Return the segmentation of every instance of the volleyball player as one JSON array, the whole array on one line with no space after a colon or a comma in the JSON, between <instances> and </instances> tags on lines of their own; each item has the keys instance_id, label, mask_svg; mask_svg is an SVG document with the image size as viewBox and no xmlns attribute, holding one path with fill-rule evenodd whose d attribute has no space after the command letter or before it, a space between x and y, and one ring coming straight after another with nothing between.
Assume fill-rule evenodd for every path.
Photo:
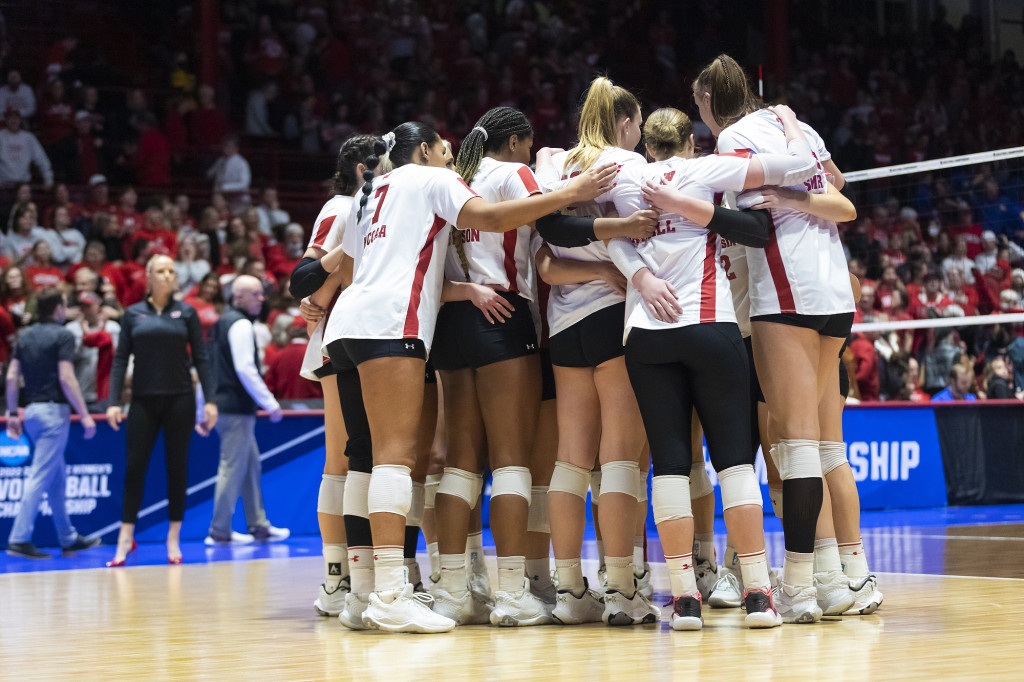
<instances>
[{"instance_id":1,"label":"volleyball player","mask_svg":"<svg viewBox=\"0 0 1024 682\"><path fill-rule=\"evenodd\" d=\"M637 245L616 239L608 247L629 282L625 330L627 366L652 447L654 478L652 504L668 565L674 604L671 626L679 630L701 629L701 596L693 569L693 530L689 480L692 466L691 415L695 406L705 431L710 456L721 481L726 522L740 554L748 627L776 627L782 619L774 607L764 544L760 491L749 446L749 412L746 395L733 389L748 385L747 361L719 253L719 237L706 227L714 212L696 223L668 210L662 214L658 233ZM815 163L805 144L788 155L716 156L693 159L692 123L681 111L666 108L653 113L646 126L648 150L659 161L647 167L631 167L621 174L617 189L609 193L620 213L645 204L648 180L656 180L673 189L659 189L654 206L666 211L665 197L698 199L709 206L716 193L797 181L814 173ZM785 123L785 134L797 142L804 140L794 115L784 106L777 111Z\"/></svg>"},{"instance_id":2,"label":"volleyball player","mask_svg":"<svg viewBox=\"0 0 1024 682\"><path fill-rule=\"evenodd\" d=\"M815 531L823 491L819 412L838 390L837 354L851 326L854 306L843 251L835 224L791 210L773 210L768 245L764 250L748 249L753 348L758 375L771 412L779 421L780 472L783 479L787 557L777 606L787 622L813 622L821 618L813 580ZM751 151L759 153L784 151L788 143L774 114L761 110L738 63L723 54L702 71L694 85L694 96L702 117L716 135L720 152ZM831 172L840 184L842 177L820 139L809 127L805 127L822 170L808 181L807 189L825 191L825 171Z\"/></svg>"},{"instance_id":3,"label":"volleyball player","mask_svg":"<svg viewBox=\"0 0 1024 682\"><path fill-rule=\"evenodd\" d=\"M335 366L347 362L357 367L373 445L373 468L369 483L368 508L374 545L375 587L361 618L366 626L389 631L438 632L450 630L456 622L429 609L430 595L416 594L407 580L402 550L406 517L412 505L411 469L415 466L423 412L425 362L432 342L443 277L442 265L449 224L484 231L508 231L570 203L587 200L606 190L617 171L612 164L596 169L562 191L493 205L479 199L457 175L444 168L443 143L435 131L423 123L404 123L375 144L374 153L365 160L363 193L356 212L348 215L341 248L323 259L354 272L353 284L342 293L327 324L323 342ZM372 172L386 152L396 170L375 180Z\"/></svg>"}]
</instances>

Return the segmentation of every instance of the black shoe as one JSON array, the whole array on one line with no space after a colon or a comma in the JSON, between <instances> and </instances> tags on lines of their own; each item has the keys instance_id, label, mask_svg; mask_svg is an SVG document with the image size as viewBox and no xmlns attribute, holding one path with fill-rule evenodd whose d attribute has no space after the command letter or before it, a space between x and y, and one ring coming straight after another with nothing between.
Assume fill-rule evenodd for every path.
<instances>
[{"instance_id":1,"label":"black shoe","mask_svg":"<svg viewBox=\"0 0 1024 682\"><path fill-rule=\"evenodd\" d=\"M31 559L48 559L53 558L51 554L40 550L31 542L22 542L18 543L9 543L6 553L9 555Z\"/></svg>"},{"instance_id":2,"label":"black shoe","mask_svg":"<svg viewBox=\"0 0 1024 682\"><path fill-rule=\"evenodd\" d=\"M101 543L101 538L97 537L96 538L88 539L78 534L75 541L70 545L63 547L61 553L63 557L74 556L80 551L87 550L97 546Z\"/></svg>"}]
</instances>

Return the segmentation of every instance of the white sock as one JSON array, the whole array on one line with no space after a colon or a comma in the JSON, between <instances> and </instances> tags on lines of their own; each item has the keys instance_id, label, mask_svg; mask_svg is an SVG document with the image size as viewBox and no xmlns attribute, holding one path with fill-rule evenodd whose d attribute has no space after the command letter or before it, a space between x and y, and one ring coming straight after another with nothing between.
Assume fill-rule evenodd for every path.
<instances>
[{"instance_id":1,"label":"white sock","mask_svg":"<svg viewBox=\"0 0 1024 682\"><path fill-rule=\"evenodd\" d=\"M485 573L487 572L483 547L482 536L482 532L478 532L467 535L466 555L465 560L469 568L472 573Z\"/></svg>"},{"instance_id":2,"label":"white sock","mask_svg":"<svg viewBox=\"0 0 1024 682\"><path fill-rule=\"evenodd\" d=\"M839 545L839 552L844 573L850 578L861 579L870 574L862 541L854 543L848 543Z\"/></svg>"},{"instance_id":3,"label":"white sock","mask_svg":"<svg viewBox=\"0 0 1024 682\"><path fill-rule=\"evenodd\" d=\"M440 561L438 587L454 595L460 595L468 590L468 584L466 558L464 554L440 554Z\"/></svg>"},{"instance_id":4,"label":"white sock","mask_svg":"<svg viewBox=\"0 0 1024 682\"><path fill-rule=\"evenodd\" d=\"M842 567L837 540L834 538L825 538L827 539L816 540L814 544L814 573L823 573L842 572Z\"/></svg>"},{"instance_id":5,"label":"white sock","mask_svg":"<svg viewBox=\"0 0 1024 682\"><path fill-rule=\"evenodd\" d=\"M608 589L621 593L629 595L633 595L635 581L633 555L622 557L609 556L605 560Z\"/></svg>"},{"instance_id":6,"label":"white sock","mask_svg":"<svg viewBox=\"0 0 1024 682\"><path fill-rule=\"evenodd\" d=\"M769 577L769 568L765 550L757 552L738 556L743 586L745 591L756 589L772 589Z\"/></svg>"},{"instance_id":7,"label":"white sock","mask_svg":"<svg viewBox=\"0 0 1024 682\"><path fill-rule=\"evenodd\" d=\"M605 558L604 544L602 540L596 540L597 549L598 553L599 561L599 567L605 565Z\"/></svg>"},{"instance_id":8,"label":"white sock","mask_svg":"<svg viewBox=\"0 0 1024 682\"><path fill-rule=\"evenodd\" d=\"M523 579L525 572L526 561L524 556L513 556L509 557L497 557L498 573L498 590L510 593L519 593L523 588Z\"/></svg>"},{"instance_id":9,"label":"white sock","mask_svg":"<svg viewBox=\"0 0 1024 682\"><path fill-rule=\"evenodd\" d=\"M347 544L323 544L323 554L325 569L324 585L327 592L333 592L344 578L349 575L348 560L348 549Z\"/></svg>"},{"instance_id":10,"label":"white sock","mask_svg":"<svg viewBox=\"0 0 1024 682\"><path fill-rule=\"evenodd\" d=\"M559 583L559 590L570 590L574 596L580 597L584 590L584 582L582 573L581 560L578 558L563 560L556 559L555 562Z\"/></svg>"},{"instance_id":11,"label":"white sock","mask_svg":"<svg viewBox=\"0 0 1024 682\"><path fill-rule=\"evenodd\" d=\"M792 587L807 587L813 585L814 557L814 553L803 553L786 551L785 556L785 562L783 570L783 583Z\"/></svg>"},{"instance_id":12,"label":"white sock","mask_svg":"<svg viewBox=\"0 0 1024 682\"><path fill-rule=\"evenodd\" d=\"M727 537L727 542L723 565L724 566L734 571L739 570L740 563L738 554L735 549L731 544L731 542Z\"/></svg>"},{"instance_id":13,"label":"white sock","mask_svg":"<svg viewBox=\"0 0 1024 682\"><path fill-rule=\"evenodd\" d=\"M713 565L715 560L714 537L713 533L702 533L694 535L694 559L698 562L705 560L709 560Z\"/></svg>"},{"instance_id":14,"label":"white sock","mask_svg":"<svg viewBox=\"0 0 1024 682\"><path fill-rule=\"evenodd\" d=\"M430 575L432 578L436 578L440 571L440 555L437 541L426 545L430 566Z\"/></svg>"},{"instance_id":15,"label":"white sock","mask_svg":"<svg viewBox=\"0 0 1024 682\"><path fill-rule=\"evenodd\" d=\"M351 582L351 592L365 599L368 594L374 591L375 583L374 556L373 547L350 547L348 552Z\"/></svg>"},{"instance_id":16,"label":"white sock","mask_svg":"<svg viewBox=\"0 0 1024 682\"><path fill-rule=\"evenodd\" d=\"M695 596L699 595L693 568L693 554L689 553L681 556L666 556L666 562L669 573L670 586L673 597L690 596Z\"/></svg>"},{"instance_id":17,"label":"white sock","mask_svg":"<svg viewBox=\"0 0 1024 682\"><path fill-rule=\"evenodd\" d=\"M644 547L644 543L645 537L642 535L638 535L634 537L633 563L634 567L634 571L640 571L639 575L642 576L644 571L645 556Z\"/></svg>"},{"instance_id":18,"label":"white sock","mask_svg":"<svg viewBox=\"0 0 1024 682\"><path fill-rule=\"evenodd\" d=\"M375 592L382 596L389 596L403 589L407 581L403 546L382 546L374 548Z\"/></svg>"},{"instance_id":19,"label":"white sock","mask_svg":"<svg viewBox=\"0 0 1024 682\"><path fill-rule=\"evenodd\" d=\"M408 557L404 559L404 564L407 570L407 580L414 585L420 584L422 580L420 568L416 558L412 557Z\"/></svg>"},{"instance_id":20,"label":"white sock","mask_svg":"<svg viewBox=\"0 0 1024 682\"><path fill-rule=\"evenodd\" d=\"M550 562L550 557L545 557L538 559L527 559L525 562L525 572L535 589L544 589L551 585Z\"/></svg>"}]
</instances>

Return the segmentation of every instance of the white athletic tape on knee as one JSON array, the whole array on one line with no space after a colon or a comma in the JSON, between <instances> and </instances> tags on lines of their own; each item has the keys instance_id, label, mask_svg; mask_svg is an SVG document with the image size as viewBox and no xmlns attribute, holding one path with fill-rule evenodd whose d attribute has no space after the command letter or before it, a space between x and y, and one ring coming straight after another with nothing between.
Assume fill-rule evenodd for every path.
<instances>
[{"instance_id":1,"label":"white athletic tape on knee","mask_svg":"<svg viewBox=\"0 0 1024 682\"><path fill-rule=\"evenodd\" d=\"M769 455L777 471L781 471L779 454L778 447L778 443L773 443L775 444L771 444L769 451Z\"/></svg>"},{"instance_id":2,"label":"white athletic tape on knee","mask_svg":"<svg viewBox=\"0 0 1024 682\"><path fill-rule=\"evenodd\" d=\"M425 506L425 484L413 481L412 486L411 506L406 518L406 527L419 527L422 523Z\"/></svg>"},{"instance_id":3,"label":"white athletic tape on knee","mask_svg":"<svg viewBox=\"0 0 1024 682\"><path fill-rule=\"evenodd\" d=\"M561 492L576 495L585 501L588 489L592 481L589 470L564 462L559 461L555 463L549 487L549 492Z\"/></svg>"},{"instance_id":4,"label":"white athletic tape on knee","mask_svg":"<svg viewBox=\"0 0 1024 682\"><path fill-rule=\"evenodd\" d=\"M398 465L375 465L371 474L368 495L368 506L370 514L383 513L390 513L405 517L409 514L412 503L412 486L411 471L409 467Z\"/></svg>"},{"instance_id":5,"label":"white athletic tape on knee","mask_svg":"<svg viewBox=\"0 0 1024 682\"><path fill-rule=\"evenodd\" d=\"M602 479L602 472L599 470L589 472L589 483L591 498L591 502L594 506L598 504L601 491Z\"/></svg>"},{"instance_id":6,"label":"white athletic tape on knee","mask_svg":"<svg viewBox=\"0 0 1024 682\"><path fill-rule=\"evenodd\" d=\"M783 517L783 492L782 488L772 488L770 487L768 492L772 505L774 515L781 520Z\"/></svg>"},{"instance_id":7,"label":"white athletic tape on knee","mask_svg":"<svg viewBox=\"0 0 1024 682\"><path fill-rule=\"evenodd\" d=\"M550 525L548 501L548 486L532 486L531 491L531 499L528 518L527 532L550 533Z\"/></svg>"},{"instance_id":8,"label":"white athletic tape on knee","mask_svg":"<svg viewBox=\"0 0 1024 682\"><path fill-rule=\"evenodd\" d=\"M343 504L344 515L365 518L369 518L368 496L371 474L366 472L350 471L347 476Z\"/></svg>"},{"instance_id":9,"label":"white athletic tape on knee","mask_svg":"<svg viewBox=\"0 0 1024 682\"><path fill-rule=\"evenodd\" d=\"M752 464L733 466L718 473L724 510L743 505L754 505L761 507L763 503L760 487Z\"/></svg>"},{"instance_id":10,"label":"white athletic tape on knee","mask_svg":"<svg viewBox=\"0 0 1024 682\"><path fill-rule=\"evenodd\" d=\"M792 479L809 478L822 478L822 466L819 453L818 442L805 439L782 439L778 445L780 475L783 481Z\"/></svg>"},{"instance_id":11,"label":"white athletic tape on knee","mask_svg":"<svg viewBox=\"0 0 1024 682\"><path fill-rule=\"evenodd\" d=\"M482 475L452 467L446 467L436 493L458 497L464 500L472 510L475 506L480 496L482 481Z\"/></svg>"},{"instance_id":12,"label":"white athletic tape on knee","mask_svg":"<svg viewBox=\"0 0 1024 682\"><path fill-rule=\"evenodd\" d=\"M442 479L442 474L427 474L424 486L424 509L433 509L435 505L435 500L439 485Z\"/></svg>"},{"instance_id":13,"label":"white athletic tape on knee","mask_svg":"<svg viewBox=\"0 0 1024 682\"><path fill-rule=\"evenodd\" d=\"M689 518L693 516L691 507L689 481L687 476L667 475L653 477L651 499L655 523L659 524L666 521Z\"/></svg>"},{"instance_id":14,"label":"white athletic tape on knee","mask_svg":"<svg viewBox=\"0 0 1024 682\"><path fill-rule=\"evenodd\" d=\"M492 472L491 500L500 495L517 495L525 499L529 505L531 498L532 479L530 471L527 467L510 466L498 468Z\"/></svg>"},{"instance_id":15,"label":"white athletic tape on knee","mask_svg":"<svg viewBox=\"0 0 1024 682\"><path fill-rule=\"evenodd\" d=\"M318 496L317 512L329 515L340 516L344 515L344 496L346 480L346 476L323 474Z\"/></svg>"},{"instance_id":16,"label":"white athletic tape on knee","mask_svg":"<svg viewBox=\"0 0 1024 682\"><path fill-rule=\"evenodd\" d=\"M845 443L841 442L825 441L819 441L819 453L822 469L822 473L826 475L843 465L848 464Z\"/></svg>"},{"instance_id":17,"label":"white athletic tape on knee","mask_svg":"<svg viewBox=\"0 0 1024 682\"><path fill-rule=\"evenodd\" d=\"M636 481L637 501L645 504L648 500L648 493L647 478L648 472L643 470L638 467L637 472Z\"/></svg>"},{"instance_id":18,"label":"white athletic tape on knee","mask_svg":"<svg viewBox=\"0 0 1024 682\"><path fill-rule=\"evenodd\" d=\"M636 499L638 498L637 486L639 475L639 468L637 462L625 461L612 461L601 464L601 490L600 495L611 494L615 493L628 495Z\"/></svg>"},{"instance_id":19,"label":"white athletic tape on knee","mask_svg":"<svg viewBox=\"0 0 1024 682\"><path fill-rule=\"evenodd\" d=\"M689 478L690 494L691 500L700 499L714 492L713 486L707 471L706 465L703 459L699 462L694 462L691 471Z\"/></svg>"}]
</instances>

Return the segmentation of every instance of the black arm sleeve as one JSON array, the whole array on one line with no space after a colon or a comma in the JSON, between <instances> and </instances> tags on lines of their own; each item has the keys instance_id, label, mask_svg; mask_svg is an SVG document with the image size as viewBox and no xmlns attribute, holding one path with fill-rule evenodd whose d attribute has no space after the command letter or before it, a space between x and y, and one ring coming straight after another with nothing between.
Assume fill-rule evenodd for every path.
<instances>
[{"instance_id":1,"label":"black arm sleeve","mask_svg":"<svg viewBox=\"0 0 1024 682\"><path fill-rule=\"evenodd\" d=\"M295 299L300 300L315 293L326 281L329 275L322 266L320 259L304 257L294 269L290 276L289 289Z\"/></svg>"},{"instance_id":2,"label":"black arm sleeve","mask_svg":"<svg viewBox=\"0 0 1024 682\"><path fill-rule=\"evenodd\" d=\"M538 232L545 241L553 245L568 248L584 246L597 240L594 230L594 218L563 215L559 213L552 213L537 220L536 225Z\"/></svg>"},{"instance_id":3,"label":"black arm sleeve","mask_svg":"<svg viewBox=\"0 0 1024 682\"><path fill-rule=\"evenodd\" d=\"M736 211L719 206L715 206L713 216L706 228L717 233L723 238L745 246L756 248L764 248L768 242L771 226L770 212L766 209Z\"/></svg>"}]
</instances>

